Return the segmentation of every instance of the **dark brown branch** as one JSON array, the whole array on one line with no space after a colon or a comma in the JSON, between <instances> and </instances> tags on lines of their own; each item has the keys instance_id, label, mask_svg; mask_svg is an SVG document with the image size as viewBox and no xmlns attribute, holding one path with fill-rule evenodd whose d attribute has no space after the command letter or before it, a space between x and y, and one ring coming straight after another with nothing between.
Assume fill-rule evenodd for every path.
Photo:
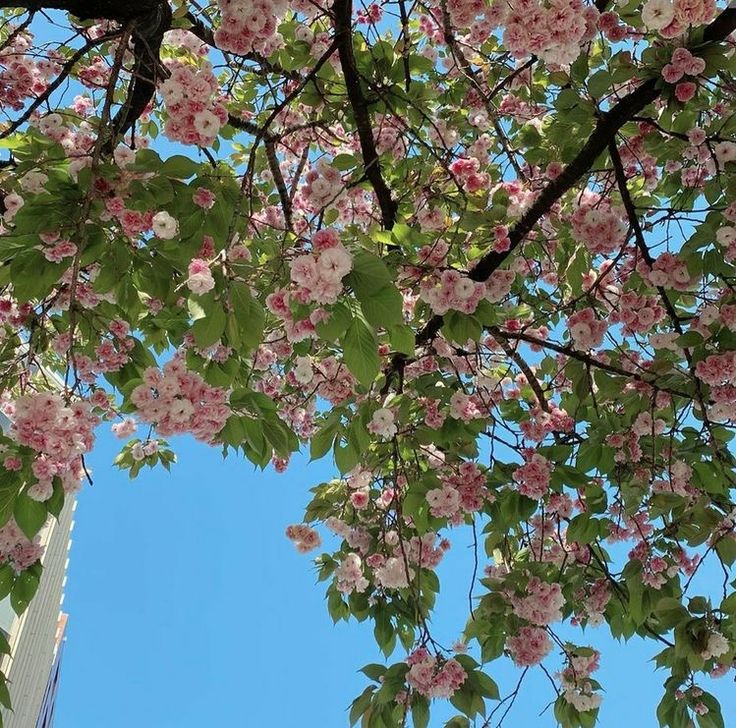
<instances>
[{"instance_id":1,"label":"dark brown branch","mask_svg":"<svg viewBox=\"0 0 736 728\"><path fill-rule=\"evenodd\" d=\"M12 8L25 9L30 11L51 10L60 10L69 12L83 20L94 19L106 19L125 23L143 16L156 9L161 4L161 0L4 0L0 0L0 8Z\"/></svg>"},{"instance_id":2,"label":"dark brown branch","mask_svg":"<svg viewBox=\"0 0 736 728\"><path fill-rule=\"evenodd\" d=\"M114 149L117 139L126 133L140 117L155 94L157 81L161 78L166 78L169 73L160 61L159 54L164 34L171 26L172 12L167 0L162 0L152 8L142 13L134 19L132 37L134 56L134 67L125 102L112 121L110 137L103 148L103 153L108 154Z\"/></svg>"},{"instance_id":3,"label":"dark brown branch","mask_svg":"<svg viewBox=\"0 0 736 728\"><path fill-rule=\"evenodd\" d=\"M637 247L647 265L651 268L655 261L648 248L636 209L627 186L627 176L614 138L609 143L609 154L611 158L618 189L622 199ZM679 334L683 333L680 317L670 299L665 289L661 286L657 286L656 288L675 329Z\"/></svg>"},{"instance_id":4,"label":"dark brown branch","mask_svg":"<svg viewBox=\"0 0 736 728\"><path fill-rule=\"evenodd\" d=\"M292 230L292 203L278 160L276 153L276 141L272 138L268 138L264 140L264 145L270 171L279 195L286 228L288 230Z\"/></svg>"},{"instance_id":5,"label":"dark brown branch","mask_svg":"<svg viewBox=\"0 0 736 728\"><path fill-rule=\"evenodd\" d=\"M336 0L333 6L335 39L348 97L353 114L362 152L365 174L377 197L381 211L383 227L388 230L392 229L396 221L397 206L383 177L373 135L367 100L363 92L354 54L352 36L352 0Z\"/></svg>"},{"instance_id":6,"label":"dark brown branch","mask_svg":"<svg viewBox=\"0 0 736 728\"><path fill-rule=\"evenodd\" d=\"M546 412L550 412L546 397L539 381L524 358L520 355L516 347L512 346L506 338L499 336L497 338L498 342L508 357L515 362L526 378L538 401L540 408Z\"/></svg>"}]
</instances>

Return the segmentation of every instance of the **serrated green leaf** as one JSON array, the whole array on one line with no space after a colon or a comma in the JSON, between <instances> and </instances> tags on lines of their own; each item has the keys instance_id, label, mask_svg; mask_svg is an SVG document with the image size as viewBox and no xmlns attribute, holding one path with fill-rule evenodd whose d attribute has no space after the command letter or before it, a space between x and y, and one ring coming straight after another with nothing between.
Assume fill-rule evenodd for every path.
<instances>
[{"instance_id":1,"label":"serrated green leaf","mask_svg":"<svg viewBox=\"0 0 736 728\"><path fill-rule=\"evenodd\" d=\"M374 334L361 319L354 319L345 334L342 341L344 348L344 360L350 371L363 386L370 387L379 373L380 361L377 350L377 340Z\"/></svg>"},{"instance_id":2,"label":"serrated green leaf","mask_svg":"<svg viewBox=\"0 0 736 728\"><path fill-rule=\"evenodd\" d=\"M48 513L46 505L29 497L24 493L20 493L16 499L13 512L15 520L23 532L29 540L33 540L47 519Z\"/></svg>"}]
</instances>

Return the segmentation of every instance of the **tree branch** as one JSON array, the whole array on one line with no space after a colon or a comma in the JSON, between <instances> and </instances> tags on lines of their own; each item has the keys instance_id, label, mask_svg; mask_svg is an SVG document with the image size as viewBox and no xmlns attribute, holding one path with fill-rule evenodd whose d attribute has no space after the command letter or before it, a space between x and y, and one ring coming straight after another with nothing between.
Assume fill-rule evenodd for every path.
<instances>
[{"instance_id":1,"label":"tree branch","mask_svg":"<svg viewBox=\"0 0 736 728\"><path fill-rule=\"evenodd\" d=\"M346 86L347 94L353 114L362 152L365 174L375 193L381 210L383 227L388 230L392 229L396 221L397 206L383 177L373 135L367 100L363 92L352 43L352 0L336 0L333 6L335 35L335 39Z\"/></svg>"}]
</instances>

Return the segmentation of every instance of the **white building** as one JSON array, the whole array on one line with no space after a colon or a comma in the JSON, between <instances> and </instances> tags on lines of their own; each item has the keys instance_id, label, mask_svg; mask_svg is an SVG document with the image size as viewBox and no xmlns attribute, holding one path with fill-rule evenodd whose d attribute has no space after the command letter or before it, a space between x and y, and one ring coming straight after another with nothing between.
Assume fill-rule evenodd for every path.
<instances>
[{"instance_id":1,"label":"white building","mask_svg":"<svg viewBox=\"0 0 736 728\"><path fill-rule=\"evenodd\" d=\"M38 591L23 614L18 617L13 611L8 597L0 602L0 628L5 632L11 648L11 654L3 656L0 667L7 678L13 711L4 715L3 728L51 728L67 617L61 610L66 574L76 500L73 495L67 497L58 521L52 517L41 531L40 537L45 549L42 559L43 570Z\"/></svg>"}]
</instances>

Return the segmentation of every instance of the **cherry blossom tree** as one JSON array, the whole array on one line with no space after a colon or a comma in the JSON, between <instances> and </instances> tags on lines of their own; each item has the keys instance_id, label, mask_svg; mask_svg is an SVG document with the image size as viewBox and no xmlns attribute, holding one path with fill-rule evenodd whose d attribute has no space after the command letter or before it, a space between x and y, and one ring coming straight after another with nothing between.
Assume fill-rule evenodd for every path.
<instances>
[{"instance_id":1,"label":"cherry blossom tree","mask_svg":"<svg viewBox=\"0 0 736 728\"><path fill-rule=\"evenodd\" d=\"M736 656L736 529L734 435L736 411L736 11L707 0L389 0L354 7L352 0L20 0L0 3L0 213L0 407L11 423L0 441L0 592L22 613L43 577L38 531L89 478L84 464L102 421L125 441L115 464L136 477L145 466L170 468L176 458L165 438L183 433L282 472L297 449L334 460L336 479L317 485L303 519L285 533L302 553L330 545L316 560L333 620L369 620L389 665L366 665L366 689L352 704L349 719L365 728L427 727L433 700L449 699L459 713L446 726L495 726L510 709L530 668L549 675L555 720L567 728L594 726L604 689L592 675L604 657L587 644L594 626L620 638L651 639L666 677L657 718L670 728L722 728L719 704L703 682L729 672ZM440 583L434 570L463 529L474 535L467 622L457 625L458 643L448 648L432 634L431 619ZM520 669L517 689L502 698L492 676L504 655ZM0 702L10 707L3 679Z\"/></svg>"}]
</instances>

